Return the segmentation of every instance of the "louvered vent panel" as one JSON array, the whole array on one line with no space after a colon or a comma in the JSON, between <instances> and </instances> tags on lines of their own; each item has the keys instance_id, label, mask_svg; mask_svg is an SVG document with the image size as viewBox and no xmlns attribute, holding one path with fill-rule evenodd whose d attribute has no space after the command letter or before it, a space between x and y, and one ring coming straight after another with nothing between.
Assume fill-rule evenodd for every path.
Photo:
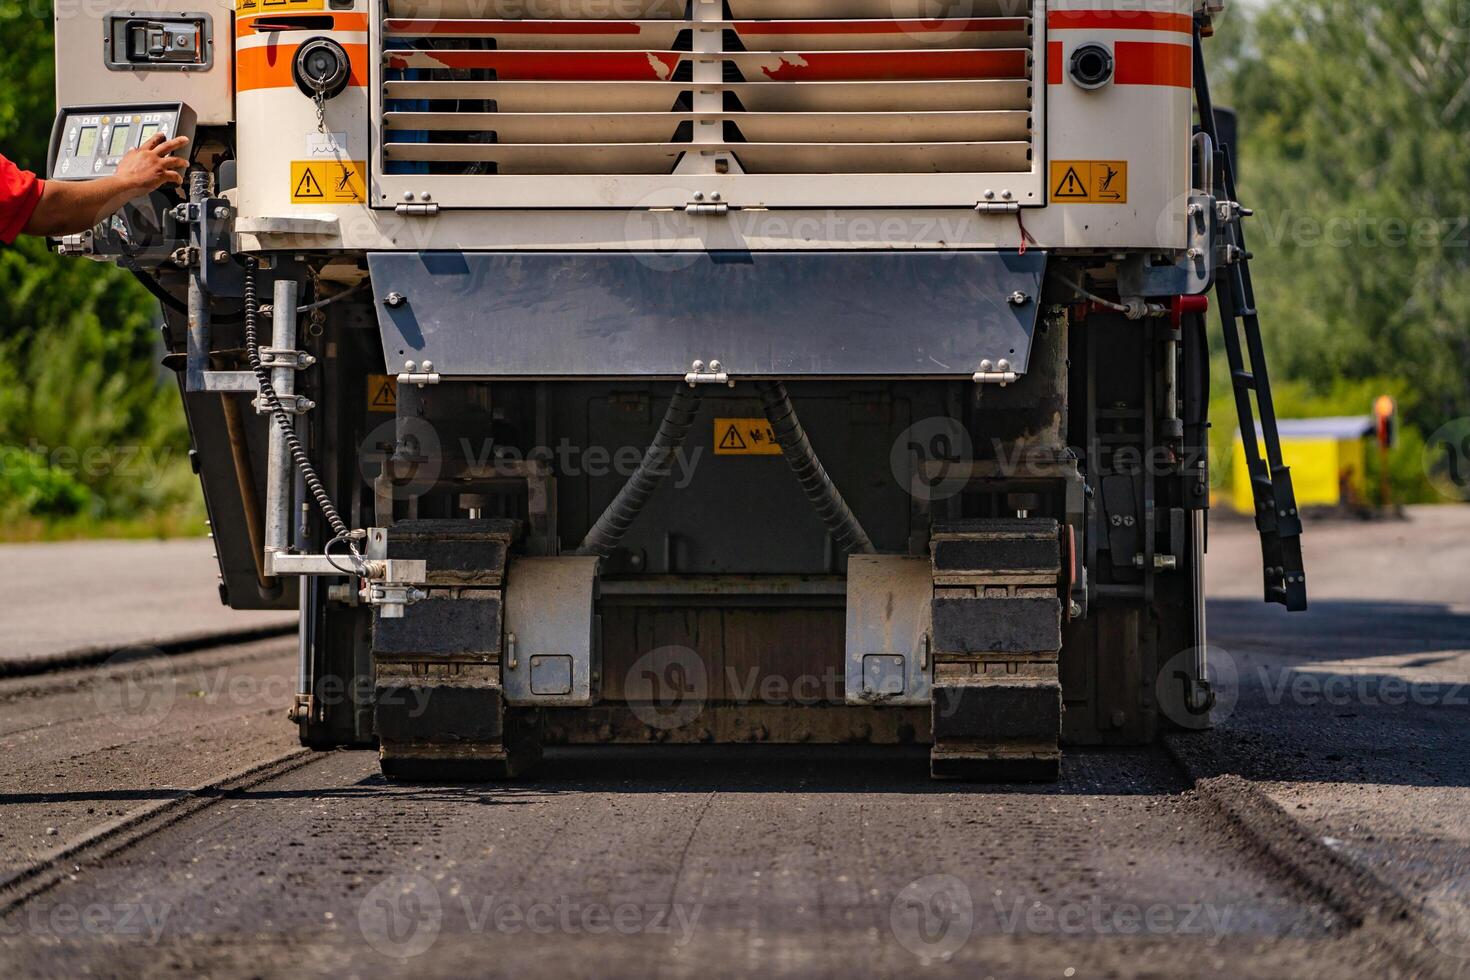
<instances>
[{"instance_id":1,"label":"louvered vent panel","mask_svg":"<svg viewBox=\"0 0 1470 980\"><path fill-rule=\"evenodd\" d=\"M955 0L952 16L936 16L932 0L696 0L463 0L383 0L382 40L382 169L385 174L457 175L647 175L700 173L765 175L1030 173L1034 164L1032 0Z\"/></svg>"}]
</instances>

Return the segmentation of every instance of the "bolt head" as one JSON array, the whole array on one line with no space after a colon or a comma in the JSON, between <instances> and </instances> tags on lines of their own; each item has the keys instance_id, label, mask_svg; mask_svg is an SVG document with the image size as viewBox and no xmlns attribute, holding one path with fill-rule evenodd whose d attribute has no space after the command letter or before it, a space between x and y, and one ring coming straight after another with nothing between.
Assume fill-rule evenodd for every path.
<instances>
[{"instance_id":1,"label":"bolt head","mask_svg":"<svg viewBox=\"0 0 1470 980\"><path fill-rule=\"evenodd\" d=\"M990 200L994 200L995 196L995 191L990 189L986 189L983 194L983 198L988 201Z\"/></svg>"},{"instance_id":2,"label":"bolt head","mask_svg":"<svg viewBox=\"0 0 1470 980\"><path fill-rule=\"evenodd\" d=\"M415 196L413 192L409 191L404 193L403 197L405 201L411 202L415 200Z\"/></svg>"},{"instance_id":3,"label":"bolt head","mask_svg":"<svg viewBox=\"0 0 1470 980\"><path fill-rule=\"evenodd\" d=\"M691 366L693 372L698 373L703 372L705 368L704 361L696 359Z\"/></svg>"},{"instance_id":4,"label":"bolt head","mask_svg":"<svg viewBox=\"0 0 1470 980\"><path fill-rule=\"evenodd\" d=\"M433 370L433 362L429 360L424 360L422 367L423 372L427 373L431 373Z\"/></svg>"},{"instance_id":5,"label":"bolt head","mask_svg":"<svg viewBox=\"0 0 1470 980\"><path fill-rule=\"evenodd\" d=\"M997 363L997 370L1001 372L1006 372L1010 370L1011 366L1010 362L1006 359L1002 358Z\"/></svg>"},{"instance_id":6,"label":"bolt head","mask_svg":"<svg viewBox=\"0 0 1470 980\"><path fill-rule=\"evenodd\" d=\"M1024 292L1017 290L1011 294L1008 298L1009 303L1014 306L1024 306L1029 300L1029 296Z\"/></svg>"},{"instance_id":7,"label":"bolt head","mask_svg":"<svg viewBox=\"0 0 1470 980\"><path fill-rule=\"evenodd\" d=\"M990 372L993 370L994 366L993 362L988 359L983 359L979 365L980 372Z\"/></svg>"},{"instance_id":8,"label":"bolt head","mask_svg":"<svg viewBox=\"0 0 1470 980\"><path fill-rule=\"evenodd\" d=\"M722 366L720 360L712 360L709 364L709 371L717 373L721 370Z\"/></svg>"},{"instance_id":9,"label":"bolt head","mask_svg":"<svg viewBox=\"0 0 1470 980\"><path fill-rule=\"evenodd\" d=\"M696 201L704 201L704 192L695 192L692 198Z\"/></svg>"},{"instance_id":10,"label":"bolt head","mask_svg":"<svg viewBox=\"0 0 1470 980\"><path fill-rule=\"evenodd\" d=\"M415 371L417 367L417 363L413 360L409 360L404 363L405 371L411 373Z\"/></svg>"},{"instance_id":11,"label":"bolt head","mask_svg":"<svg viewBox=\"0 0 1470 980\"><path fill-rule=\"evenodd\" d=\"M420 199L426 202L430 201L432 196L430 192L425 191L420 193Z\"/></svg>"},{"instance_id":12,"label":"bolt head","mask_svg":"<svg viewBox=\"0 0 1470 980\"><path fill-rule=\"evenodd\" d=\"M384 298L384 304L391 308L396 308L401 306L406 302L406 297L402 294L396 291L391 291Z\"/></svg>"}]
</instances>

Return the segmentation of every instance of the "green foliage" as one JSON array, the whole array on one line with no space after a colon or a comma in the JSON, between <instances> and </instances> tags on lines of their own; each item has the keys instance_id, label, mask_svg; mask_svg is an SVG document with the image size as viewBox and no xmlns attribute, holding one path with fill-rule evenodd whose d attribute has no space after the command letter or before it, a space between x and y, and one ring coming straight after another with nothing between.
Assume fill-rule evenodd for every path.
<instances>
[{"instance_id":1,"label":"green foliage","mask_svg":"<svg viewBox=\"0 0 1470 980\"><path fill-rule=\"evenodd\" d=\"M1470 164L1470 23L1463 0L1294 0L1268 6L1249 16L1238 4L1213 42L1218 100L1240 112L1242 195L1260 216L1247 226L1274 377L1300 380L1323 407L1347 405L1337 397L1346 379L1395 378L1408 421L1427 433L1448 419L1470 414Z\"/></svg>"},{"instance_id":2,"label":"green foliage","mask_svg":"<svg viewBox=\"0 0 1470 980\"><path fill-rule=\"evenodd\" d=\"M0 506L12 512L0 511L0 517L12 519L20 515L73 516L84 511L93 500L89 491L66 472L51 466L41 456L20 447L0 445Z\"/></svg>"},{"instance_id":3,"label":"green foliage","mask_svg":"<svg viewBox=\"0 0 1470 980\"><path fill-rule=\"evenodd\" d=\"M36 536L23 518L75 516L86 521L133 520L162 511L177 514L201 511L198 490L186 465L187 440L176 388L159 368L158 304L128 275L108 265L58 257L48 251L43 240L23 237L13 247L0 246L0 514L6 519L0 537ZM8 4L0 12L0 86L0 151L24 167L42 170L54 111L51 26L49 4Z\"/></svg>"}]
</instances>

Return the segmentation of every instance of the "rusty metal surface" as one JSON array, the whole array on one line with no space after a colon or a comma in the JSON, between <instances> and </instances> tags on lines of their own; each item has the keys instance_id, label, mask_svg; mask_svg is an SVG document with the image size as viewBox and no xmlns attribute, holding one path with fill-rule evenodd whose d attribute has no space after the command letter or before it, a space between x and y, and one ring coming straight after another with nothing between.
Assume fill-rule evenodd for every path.
<instances>
[{"instance_id":1,"label":"rusty metal surface","mask_svg":"<svg viewBox=\"0 0 1470 980\"><path fill-rule=\"evenodd\" d=\"M932 579L928 559L881 555L854 555L849 557L846 621L845 691L848 703L929 704L931 665L928 638L931 622Z\"/></svg>"}]
</instances>

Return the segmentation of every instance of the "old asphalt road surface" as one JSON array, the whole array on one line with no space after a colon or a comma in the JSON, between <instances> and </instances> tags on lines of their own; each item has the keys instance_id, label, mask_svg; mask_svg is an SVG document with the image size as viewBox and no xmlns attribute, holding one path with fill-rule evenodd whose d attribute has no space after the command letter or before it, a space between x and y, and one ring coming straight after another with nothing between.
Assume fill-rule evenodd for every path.
<instances>
[{"instance_id":1,"label":"old asphalt road surface","mask_svg":"<svg viewBox=\"0 0 1470 980\"><path fill-rule=\"evenodd\" d=\"M8 975L349 975L877 973L961 972L977 976L1449 976L1470 974L1470 773L1465 678L1470 677L1469 511L1415 511L1408 522L1322 526L1309 540L1318 598L1312 613L1294 620L1257 604L1250 528L1217 527L1212 560L1213 667L1221 693L1219 729L1143 750L1068 752L1060 784L1031 790L930 784L922 750L739 747L554 750L538 781L505 787L394 787L382 783L371 752L299 756L283 718L292 666L290 643L278 640L175 657L142 671L130 664L2 682L0 695L0 969Z\"/></svg>"}]
</instances>

